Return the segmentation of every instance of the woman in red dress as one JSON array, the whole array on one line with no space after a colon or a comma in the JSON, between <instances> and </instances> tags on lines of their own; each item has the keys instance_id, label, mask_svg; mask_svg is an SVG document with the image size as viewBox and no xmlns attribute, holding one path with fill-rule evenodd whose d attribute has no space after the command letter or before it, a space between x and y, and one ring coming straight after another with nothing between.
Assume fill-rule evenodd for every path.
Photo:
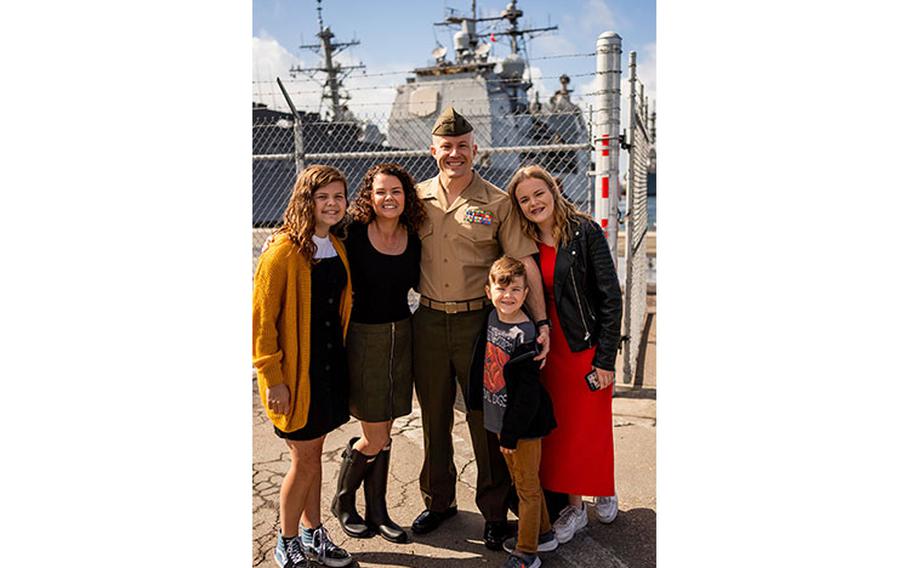
<instances>
[{"instance_id":1,"label":"woman in red dress","mask_svg":"<svg viewBox=\"0 0 910 568\"><path fill-rule=\"evenodd\" d=\"M612 418L612 397L616 354L620 336L621 294L610 251L602 230L590 217L576 209L562 194L552 176L542 167L534 165L520 168L508 183L507 190L516 208L520 211L523 231L538 244L540 265L547 299L547 314L551 322L550 349L541 379L552 399L558 427L543 442L540 477L542 486L549 491L568 494L568 505L561 512L553 527L560 544L569 541L577 531L587 525L587 514L582 495L594 496L597 518L606 523L612 522L618 511L614 481Z\"/></svg>"}]
</instances>

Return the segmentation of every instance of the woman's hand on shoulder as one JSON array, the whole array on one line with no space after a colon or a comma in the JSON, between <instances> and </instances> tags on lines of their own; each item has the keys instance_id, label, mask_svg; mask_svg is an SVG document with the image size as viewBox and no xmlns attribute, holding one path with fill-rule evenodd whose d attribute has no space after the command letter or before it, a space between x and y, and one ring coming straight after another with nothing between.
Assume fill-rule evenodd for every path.
<instances>
[{"instance_id":1,"label":"woman's hand on shoulder","mask_svg":"<svg viewBox=\"0 0 910 568\"><path fill-rule=\"evenodd\" d=\"M290 392L287 384L280 384L272 387L268 387L266 391L266 398L269 408L274 414L287 415L290 410Z\"/></svg>"}]
</instances>

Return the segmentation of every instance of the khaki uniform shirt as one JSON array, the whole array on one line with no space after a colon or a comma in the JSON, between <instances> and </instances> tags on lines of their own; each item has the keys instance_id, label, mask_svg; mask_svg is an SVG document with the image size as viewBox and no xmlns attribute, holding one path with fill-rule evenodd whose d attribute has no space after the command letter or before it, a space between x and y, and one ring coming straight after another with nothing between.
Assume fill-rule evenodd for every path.
<instances>
[{"instance_id":1,"label":"khaki uniform shirt","mask_svg":"<svg viewBox=\"0 0 910 568\"><path fill-rule=\"evenodd\" d=\"M518 216L521 211L513 211L511 201L506 193L473 172L473 182L449 205L438 175L417 185L417 194L426 207L427 217L419 232L422 248L421 256L419 292L426 297L438 301L461 301L484 297L489 268L496 259L505 254L519 259L537 252L535 243L522 233Z\"/></svg>"}]
</instances>

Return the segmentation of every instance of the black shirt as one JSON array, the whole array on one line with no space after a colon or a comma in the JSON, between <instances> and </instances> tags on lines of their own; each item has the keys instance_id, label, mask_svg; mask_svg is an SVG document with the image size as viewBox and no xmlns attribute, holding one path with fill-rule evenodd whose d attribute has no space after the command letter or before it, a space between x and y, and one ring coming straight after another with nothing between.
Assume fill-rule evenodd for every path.
<instances>
[{"instance_id":1,"label":"black shirt","mask_svg":"<svg viewBox=\"0 0 910 568\"><path fill-rule=\"evenodd\" d=\"M368 237L366 224L354 222L349 226L345 245L351 269L353 288L353 304L351 320L360 323L388 323L405 319L411 314L407 299L409 289L418 287L420 272L419 265L421 256L420 239L414 234L409 233L405 251L398 255L388 255L380 252L374 248Z\"/></svg>"}]
</instances>

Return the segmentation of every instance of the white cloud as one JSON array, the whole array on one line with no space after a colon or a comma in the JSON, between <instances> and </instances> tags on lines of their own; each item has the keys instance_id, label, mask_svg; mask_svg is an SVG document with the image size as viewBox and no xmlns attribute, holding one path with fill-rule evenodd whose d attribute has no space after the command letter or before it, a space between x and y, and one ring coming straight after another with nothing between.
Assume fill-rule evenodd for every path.
<instances>
[{"instance_id":1,"label":"white cloud","mask_svg":"<svg viewBox=\"0 0 910 568\"><path fill-rule=\"evenodd\" d=\"M547 34L536 37L530 43L530 54L532 58L575 53L578 49L573 43L564 36L554 35L552 32Z\"/></svg>"},{"instance_id":2,"label":"white cloud","mask_svg":"<svg viewBox=\"0 0 910 568\"><path fill-rule=\"evenodd\" d=\"M302 97L294 91L299 91L305 83L291 80L289 69L298 65L303 66L304 62L289 52L274 39L269 37L252 37L252 95L253 101L264 103L275 109L287 110L288 107L275 80L279 76L288 91L295 94L291 94L296 106ZM313 90L313 86L307 86L305 90Z\"/></svg>"},{"instance_id":3,"label":"white cloud","mask_svg":"<svg viewBox=\"0 0 910 568\"><path fill-rule=\"evenodd\" d=\"M271 37L253 37L252 48L253 52L252 95L254 101L264 103L275 110L288 111L288 106L274 78L280 77L298 111L321 112L324 116L330 103L321 99L322 87L325 75L321 73L314 73L313 78L301 73L292 78L289 70L294 66L303 68L320 66L322 62L315 53L304 52L305 58L296 57ZM344 81L343 88L352 98L347 103L351 111L359 118L373 122L383 131L396 94L395 85L404 82L405 74L385 74L412 68L409 63L390 63L382 65L374 65L362 70L353 70ZM335 56L335 62L343 66L353 66L362 63L352 52L344 51Z\"/></svg>"},{"instance_id":4,"label":"white cloud","mask_svg":"<svg viewBox=\"0 0 910 568\"><path fill-rule=\"evenodd\" d=\"M621 27L617 18L604 0L588 0L585 4L582 12L583 16L580 20L579 24L581 29L588 33L594 33L599 34L606 30L616 30Z\"/></svg>"}]
</instances>

